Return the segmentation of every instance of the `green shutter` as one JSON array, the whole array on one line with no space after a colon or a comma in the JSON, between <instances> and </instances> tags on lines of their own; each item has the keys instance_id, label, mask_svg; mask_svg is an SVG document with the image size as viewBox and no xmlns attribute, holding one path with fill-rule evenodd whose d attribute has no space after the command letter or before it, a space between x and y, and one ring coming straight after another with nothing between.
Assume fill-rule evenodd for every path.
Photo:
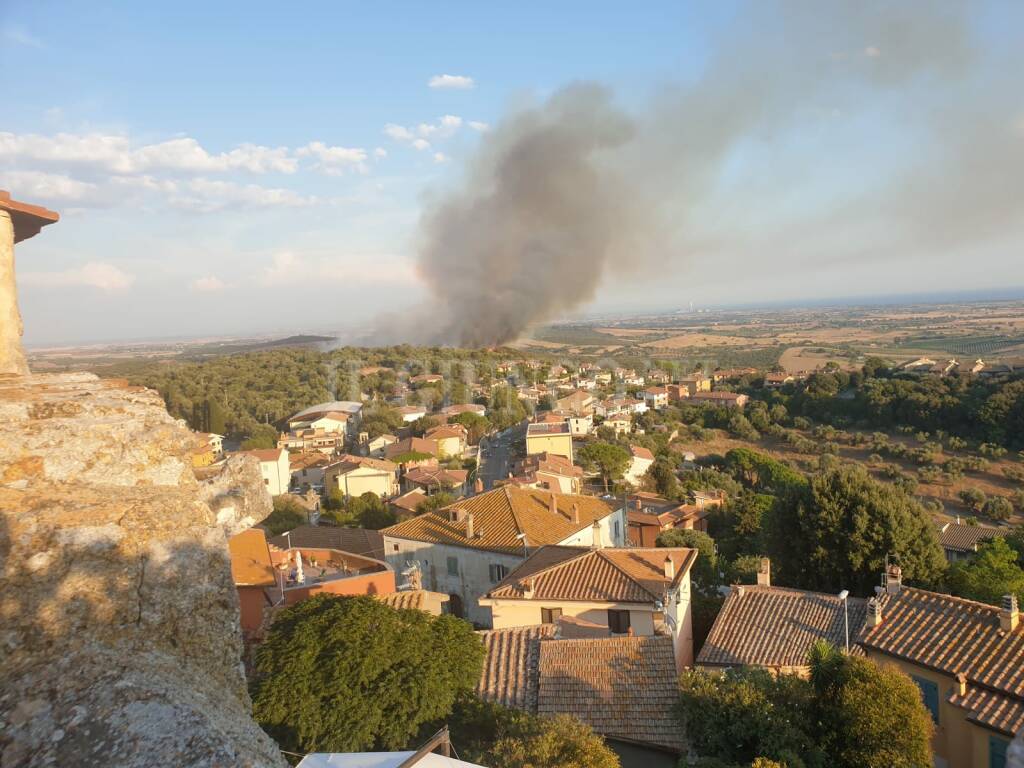
<instances>
[{"instance_id":1,"label":"green shutter","mask_svg":"<svg viewBox=\"0 0 1024 768\"><path fill-rule=\"evenodd\" d=\"M1007 763L1007 753L1009 745L1008 741L995 736L989 736L989 768L1005 768Z\"/></svg>"},{"instance_id":2,"label":"green shutter","mask_svg":"<svg viewBox=\"0 0 1024 768\"><path fill-rule=\"evenodd\" d=\"M938 688L935 683L920 677L912 676L912 678L919 688L921 692L923 702L925 706L931 714L933 720L937 725L939 722L939 703Z\"/></svg>"}]
</instances>

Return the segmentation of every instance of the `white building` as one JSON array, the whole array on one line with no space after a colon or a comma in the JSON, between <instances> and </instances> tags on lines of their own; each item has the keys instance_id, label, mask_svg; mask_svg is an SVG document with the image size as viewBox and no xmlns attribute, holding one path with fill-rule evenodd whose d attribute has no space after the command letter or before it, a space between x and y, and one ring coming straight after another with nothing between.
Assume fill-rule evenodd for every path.
<instances>
[{"instance_id":1,"label":"white building","mask_svg":"<svg viewBox=\"0 0 1024 768\"><path fill-rule=\"evenodd\" d=\"M243 451L239 453L256 457L259 461L261 474L268 491L272 496L276 496L288 492L291 478L290 463L290 457L288 451L283 449L259 449L257 450Z\"/></svg>"},{"instance_id":2,"label":"white building","mask_svg":"<svg viewBox=\"0 0 1024 768\"><path fill-rule=\"evenodd\" d=\"M517 567L528 554L543 545L591 546L596 542L604 546L624 546L626 534L625 509L614 509L601 499L590 496L558 494L536 489L503 486L494 490L459 501L442 510L419 516L382 530L387 561L399 571L414 563L420 566L425 589L449 594L451 611L488 627L491 622L490 610L479 605L479 599Z\"/></svg>"}]
</instances>

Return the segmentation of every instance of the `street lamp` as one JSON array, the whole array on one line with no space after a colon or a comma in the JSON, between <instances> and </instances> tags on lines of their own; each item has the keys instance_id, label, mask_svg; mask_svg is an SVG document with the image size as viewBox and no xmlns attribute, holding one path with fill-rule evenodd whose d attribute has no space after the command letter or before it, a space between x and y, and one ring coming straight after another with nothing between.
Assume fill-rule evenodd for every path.
<instances>
[{"instance_id":1,"label":"street lamp","mask_svg":"<svg viewBox=\"0 0 1024 768\"><path fill-rule=\"evenodd\" d=\"M838 598L843 602L844 612L845 645L847 655L849 653L849 635L848 612L848 603L847 599L849 595L848 590L843 590L838 594Z\"/></svg>"}]
</instances>

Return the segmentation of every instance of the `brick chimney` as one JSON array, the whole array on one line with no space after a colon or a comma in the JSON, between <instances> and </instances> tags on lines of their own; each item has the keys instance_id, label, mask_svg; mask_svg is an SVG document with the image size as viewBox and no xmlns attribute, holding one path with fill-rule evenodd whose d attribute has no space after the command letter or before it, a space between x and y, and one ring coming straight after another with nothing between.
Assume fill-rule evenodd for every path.
<instances>
[{"instance_id":1,"label":"brick chimney","mask_svg":"<svg viewBox=\"0 0 1024 768\"><path fill-rule=\"evenodd\" d=\"M593 549L603 549L603 544L601 527L599 521L595 519L592 525L592 537L593 541L592 546Z\"/></svg>"},{"instance_id":2,"label":"brick chimney","mask_svg":"<svg viewBox=\"0 0 1024 768\"><path fill-rule=\"evenodd\" d=\"M771 587L770 568L770 558L764 557L760 559L759 567L756 576L758 586Z\"/></svg>"},{"instance_id":3,"label":"brick chimney","mask_svg":"<svg viewBox=\"0 0 1024 768\"><path fill-rule=\"evenodd\" d=\"M579 524L579 507L578 503L573 502L571 509L571 519L573 524Z\"/></svg>"},{"instance_id":4,"label":"brick chimney","mask_svg":"<svg viewBox=\"0 0 1024 768\"><path fill-rule=\"evenodd\" d=\"M880 601L876 598L870 598L867 603L867 615L865 621L865 626L871 628L879 626L882 622L882 607Z\"/></svg>"},{"instance_id":5,"label":"brick chimney","mask_svg":"<svg viewBox=\"0 0 1024 768\"><path fill-rule=\"evenodd\" d=\"M1003 631L1012 632L1016 630L1020 622L1020 615L1017 598L1015 594L1007 594L1002 597L1001 608L999 614L1000 627Z\"/></svg>"},{"instance_id":6,"label":"brick chimney","mask_svg":"<svg viewBox=\"0 0 1024 768\"><path fill-rule=\"evenodd\" d=\"M468 512L466 516L466 536L467 540L473 540L475 532L474 525L474 516L472 512Z\"/></svg>"},{"instance_id":7,"label":"brick chimney","mask_svg":"<svg viewBox=\"0 0 1024 768\"><path fill-rule=\"evenodd\" d=\"M527 579L524 591L524 599L532 599L535 593L535 581L533 577Z\"/></svg>"},{"instance_id":8,"label":"brick chimney","mask_svg":"<svg viewBox=\"0 0 1024 768\"><path fill-rule=\"evenodd\" d=\"M664 574L666 579L670 580L674 579L675 575L675 568L674 563L670 555L665 557L664 564Z\"/></svg>"},{"instance_id":9,"label":"brick chimney","mask_svg":"<svg viewBox=\"0 0 1024 768\"><path fill-rule=\"evenodd\" d=\"M550 511L552 515L559 515L556 495L554 492L551 492L549 505Z\"/></svg>"},{"instance_id":10,"label":"brick chimney","mask_svg":"<svg viewBox=\"0 0 1024 768\"><path fill-rule=\"evenodd\" d=\"M883 583L886 593L892 595L899 595L902 585L902 571L900 566L896 565L888 565L884 576Z\"/></svg>"}]
</instances>

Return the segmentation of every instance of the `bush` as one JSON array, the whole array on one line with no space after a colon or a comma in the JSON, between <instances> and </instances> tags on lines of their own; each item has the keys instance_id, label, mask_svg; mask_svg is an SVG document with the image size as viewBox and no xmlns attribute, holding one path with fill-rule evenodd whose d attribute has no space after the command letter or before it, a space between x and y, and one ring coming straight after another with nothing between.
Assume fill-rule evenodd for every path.
<instances>
[{"instance_id":1,"label":"bush","mask_svg":"<svg viewBox=\"0 0 1024 768\"><path fill-rule=\"evenodd\" d=\"M986 502L986 494L978 488L970 487L961 490L958 495L965 506L976 512L981 512Z\"/></svg>"},{"instance_id":2,"label":"bush","mask_svg":"<svg viewBox=\"0 0 1024 768\"><path fill-rule=\"evenodd\" d=\"M1004 521L1009 520L1013 513L1013 505L1007 497L999 496L995 496L986 500L981 510L981 514L990 519L1000 521Z\"/></svg>"},{"instance_id":3,"label":"bush","mask_svg":"<svg viewBox=\"0 0 1024 768\"><path fill-rule=\"evenodd\" d=\"M273 535L279 535L308 522L308 512L296 500L280 496L273 499L273 511L269 516L259 523Z\"/></svg>"}]
</instances>

